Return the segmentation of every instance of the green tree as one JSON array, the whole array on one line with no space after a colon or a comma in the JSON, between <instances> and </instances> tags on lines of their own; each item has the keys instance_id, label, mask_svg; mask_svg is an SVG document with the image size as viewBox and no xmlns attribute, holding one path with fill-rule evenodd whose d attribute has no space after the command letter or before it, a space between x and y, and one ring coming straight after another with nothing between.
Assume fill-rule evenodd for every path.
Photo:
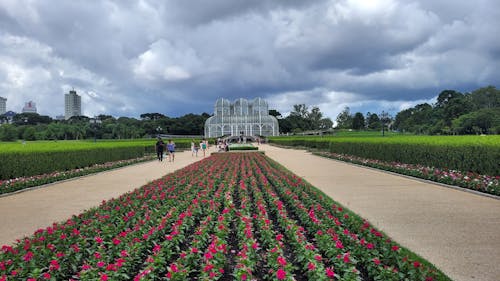
<instances>
[{"instance_id":1,"label":"green tree","mask_svg":"<svg viewBox=\"0 0 500 281\"><path fill-rule=\"evenodd\" d=\"M278 119L282 118L282 114L278 111L274 109L270 109L272 110L269 110L269 115L276 117Z\"/></svg>"},{"instance_id":2,"label":"green tree","mask_svg":"<svg viewBox=\"0 0 500 281\"><path fill-rule=\"evenodd\" d=\"M373 130L377 130L381 128L381 123L380 119L376 113L372 113L368 112L367 114L367 118L365 119L365 123L367 123L367 128Z\"/></svg>"},{"instance_id":3,"label":"green tree","mask_svg":"<svg viewBox=\"0 0 500 281\"><path fill-rule=\"evenodd\" d=\"M10 124L5 124L0 126L0 140L5 141L15 141L17 138L17 131L15 126Z\"/></svg>"},{"instance_id":4,"label":"green tree","mask_svg":"<svg viewBox=\"0 0 500 281\"><path fill-rule=\"evenodd\" d=\"M32 126L28 126L24 131L23 135L23 139L28 141L32 141L36 140L36 131L34 127Z\"/></svg>"},{"instance_id":5,"label":"green tree","mask_svg":"<svg viewBox=\"0 0 500 281\"><path fill-rule=\"evenodd\" d=\"M321 121L323 117L323 115L319 108L320 107L315 106L313 107L312 107L311 111L306 114L306 118L308 119L310 126L309 130L310 129L315 130L319 130L321 125Z\"/></svg>"},{"instance_id":6,"label":"green tree","mask_svg":"<svg viewBox=\"0 0 500 281\"><path fill-rule=\"evenodd\" d=\"M352 118L352 129L357 130L359 130L364 129L365 125L365 119L362 113L360 112L356 112Z\"/></svg>"},{"instance_id":7,"label":"green tree","mask_svg":"<svg viewBox=\"0 0 500 281\"><path fill-rule=\"evenodd\" d=\"M343 129L347 129L352 127L352 116L351 116L349 107L345 107L341 113L339 113L336 119L337 125L337 127Z\"/></svg>"}]
</instances>

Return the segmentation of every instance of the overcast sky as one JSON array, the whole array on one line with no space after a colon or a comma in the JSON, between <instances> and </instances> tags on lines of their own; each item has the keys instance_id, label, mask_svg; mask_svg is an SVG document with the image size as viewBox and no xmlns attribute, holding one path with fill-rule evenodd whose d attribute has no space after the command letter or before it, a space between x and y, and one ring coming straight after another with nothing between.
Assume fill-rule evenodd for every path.
<instances>
[{"instance_id":1,"label":"overcast sky","mask_svg":"<svg viewBox=\"0 0 500 281\"><path fill-rule=\"evenodd\" d=\"M138 117L141 113L158 112L174 117L190 113L213 113L214 101L221 96L229 99L263 97L269 102L270 108L287 114L294 104L303 103L309 106L319 106L322 112L333 120L346 105L354 112L396 112L423 102L433 103L441 90L450 89L466 92L488 85L500 86L500 0L399 0L282 0L180 0L176 1L150 0L137 1L127 0L92 1L84 0L0 0L0 96L7 98L7 110L20 112L25 102L32 100L37 103L38 113L52 116L64 114L64 95L72 88L82 95L83 115L108 114L119 116Z\"/></svg>"}]
</instances>

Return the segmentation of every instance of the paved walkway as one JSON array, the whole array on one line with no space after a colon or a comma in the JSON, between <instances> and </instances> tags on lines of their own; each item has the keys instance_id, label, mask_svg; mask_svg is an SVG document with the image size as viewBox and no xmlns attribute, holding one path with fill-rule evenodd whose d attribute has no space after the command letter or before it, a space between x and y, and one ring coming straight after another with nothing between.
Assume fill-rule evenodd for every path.
<instances>
[{"instance_id":1,"label":"paved walkway","mask_svg":"<svg viewBox=\"0 0 500 281\"><path fill-rule=\"evenodd\" d=\"M313 155L305 151L279 148L265 145L262 147L266 154L326 193L335 200L369 221L399 243L425 258L434 264L454 280L462 281L479 280L491 281L500 279L500 200L490 198L415 180L349 164Z\"/></svg>"},{"instance_id":2,"label":"paved walkway","mask_svg":"<svg viewBox=\"0 0 500 281\"><path fill-rule=\"evenodd\" d=\"M500 206L500 200L493 199L364 168L316 156L301 150L284 149L261 144L260 149L265 151L267 155L276 160L329 195L335 200L367 219L376 226L397 241L432 262L452 278L459 281L480 280L500 280ZM56 221L61 221L88 208L99 205L102 200L112 198L141 186L148 182L200 159L192 157L190 152L177 153L175 163L153 161L47 186L42 188L0 198L0 245L13 242L17 238L32 234L38 228L45 227Z\"/></svg>"},{"instance_id":3,"label":"paved walkway","mask_svg":"<svg viewBox=\"0 0 500 281\"><path fill-rule=\"evenodd\" d=\"M74 214L78 214L85 210L98 205L105 199L110 199L137 188L151 181L190 164L203 158L200 154L198 158L192 157L190 151L177 152L175 162L168 162L168 158L162 162L154 161L138 164L62 182L51 184L45 187L3 197L0 197L0 245L9 244L22 237L33 234L36 229L46 227L55 222L64 221Z\"/></svg>"}]
</instances>

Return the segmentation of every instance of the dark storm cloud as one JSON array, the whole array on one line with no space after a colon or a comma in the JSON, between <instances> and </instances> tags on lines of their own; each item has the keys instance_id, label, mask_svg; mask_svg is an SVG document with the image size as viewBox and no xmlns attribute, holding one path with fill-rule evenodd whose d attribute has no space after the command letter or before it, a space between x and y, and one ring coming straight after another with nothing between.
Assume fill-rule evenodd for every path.
<instances>
[{"instance_id":1,"label":"dark storm cloud","mask_svg":"<svg viewBox=\"0 0 500 281\"><path fill-rule=\"evenodd\" d=\"M491 84L498 86L500 79L500 39L495 35L500 25L500 4L496 0L464 1L329 0L307 1L266 1L224 0L162 1L158 0L128 1L23 1L4 1L0 3L0 96L8 97L7 108L18 111L28 99L37 102L40 113L54 116L63 113L63 94L73 87L83 96L84 113L88 115L104 113L119 116L137 116L146 112L159 112L172 116L188 113L212 112L213 104L219 96L234 100L240 97L253 98L259 96L269 99L271 107L287 113L296 102L319 106L333 120L345 105L360 111L398 110L422 102L431 102L442 89L468 91Z\"/></svg>"}]
</instances>

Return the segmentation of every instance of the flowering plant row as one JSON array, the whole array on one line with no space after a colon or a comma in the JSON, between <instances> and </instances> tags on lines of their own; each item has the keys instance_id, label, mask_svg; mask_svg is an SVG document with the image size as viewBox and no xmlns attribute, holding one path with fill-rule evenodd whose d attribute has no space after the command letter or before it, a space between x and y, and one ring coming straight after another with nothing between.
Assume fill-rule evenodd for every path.
<instances>
[{"instance_id":1,"label":"flowering plant row","mask_svg":"<svg viewBox=\"0 0 500 281\"><path fill-rule=\"evenodd\" d=\"M99 206L65 221L36 231L33 236L20 239L14 246L4 245L0 252L0 280L245 280L450 280L430 264L398 245L361 218L344 209L337 203L260 153L215 154L214 155L117 198L104 202Z\"/></svg>"},{"instance_id":2,"label":"flowering plant row","mask_svg":"<svg viewBox=\"0 0 500 281\"><path fill-rule=\"evenodd\" d=\"M356 156L323 151L321 152L316 152L316 154L330 158L380 169L411 176L442 183L461 187L477 191L496 195L500 195L500 176L481 175L476 173L430 167L422 165L400 163L398 162L390 162L373 159L368 159Z\"/></svg>"},{"instance_id":3,"label":"flowering plant row","mask_svg":"<svg viewBox=\"0 0 500 281\"><path fill-rule=\"evenodd\" d=\"M142 162L148 161L154 158L150 155L126 160L122 160L100 164L96 164L83 168L74 169L65 171L57 171L45 174L26 177L20 177L12 179L0 180L0 194L9 193L27 188L37 186L71 178L82 176L107 170Z\"/></svg>"}]
</instances>

